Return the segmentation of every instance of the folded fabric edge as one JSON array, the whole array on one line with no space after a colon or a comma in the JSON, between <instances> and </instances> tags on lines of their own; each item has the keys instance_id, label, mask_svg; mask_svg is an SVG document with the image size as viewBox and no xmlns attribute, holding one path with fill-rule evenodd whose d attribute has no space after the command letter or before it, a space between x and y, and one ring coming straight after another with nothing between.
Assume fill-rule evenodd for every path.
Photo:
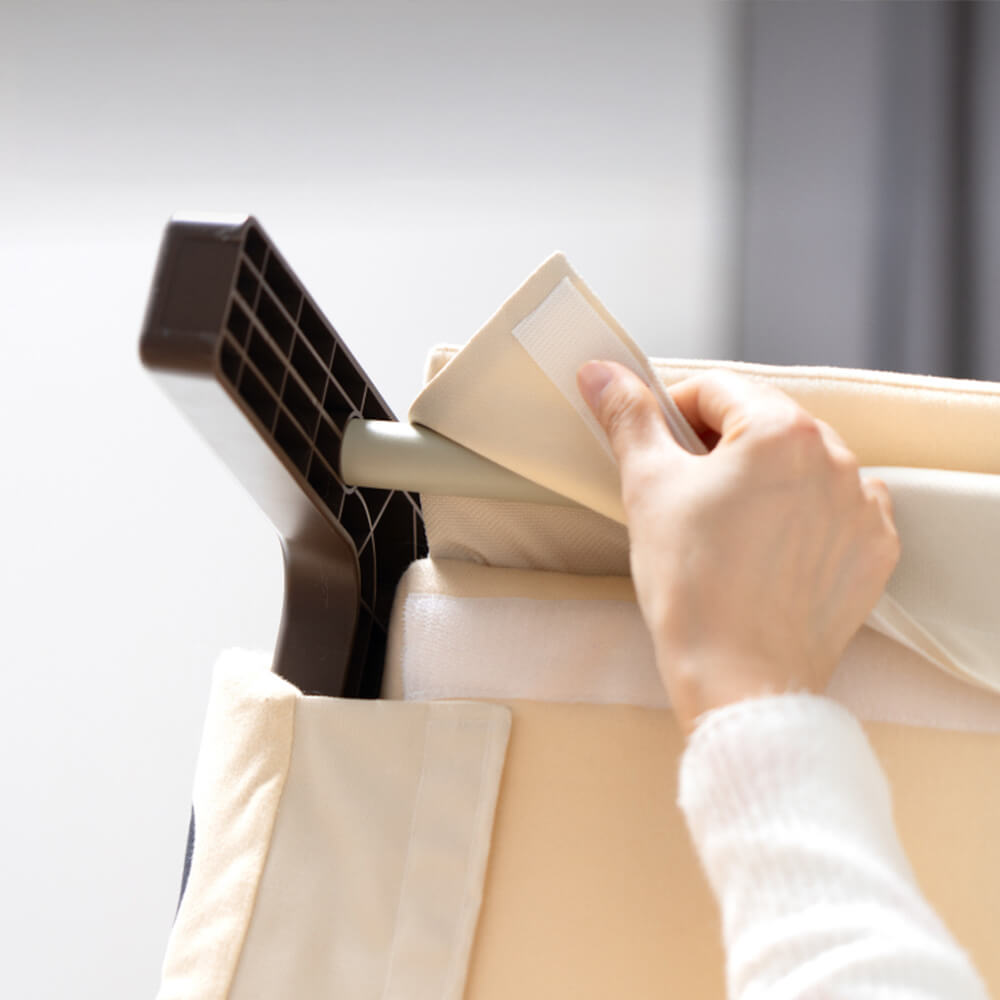
<instances>
[{"instance_id":1,"label":"folded fabric edge","mask_svg":"<svg viewBox=\"0 0 1000 1000\"><path fill-rule=\"evenodd\" d=\"M158 1000L184 1000L194 996L227 997L238 966L255 903L256 890L265 863L291 757L297 689L271 671L268 655L231 649L220 656L214 672L193 788L194 843L186 886L167 945Z\"/></svg>"},{"instance_id":2,"label":"folded fabric edge","mask_svg":"<svg viewBox=\"0 0 1000 1000\"><path fill-rule=\"evenodd\" d=\"M220 656L214 670L193 792L197 831L187 884L167 946L158 998L168 1000L197 996L237 998L255 990L260 963L274 967L270 933L260 938L261 909L274 911L273 866L312 878L312 867L287 851L289 823L314 822L321 813L302 801L319 803L328 794L323 777L370 756L369 770L385 757L382 738L406 742L406 733L424 733L422 763L409 777L413 808L395 828L359 838L373 853L364 863L353 855L344 862L374 871L387 836L409 846L404 879L395 889L387 882L382 891L398 892L391 949L366 956L365 963L381 964L385 998L431 995L457 1000L462 996L481 903L500 784L511 727L509 708L471 699L425 704L310 697L270 671L270 654L229 649ZM450 865L447 892L431 883L441 876L441 836L457 854ZM335 890L317 895L314 925L322 926L340 895ZM342 803L346 814L366 815L369 808L362 800ZM355 780L353 786L365 800L370 783ZM298 995L327 995L321 976L312 992ZM393 769L385 780L399 781L403 772ZM452 929L443 937L432 929L446 925ZM321 751L344 751L344 740L354 748L332 756ZM342 735L326 744L323 731Z\"/></svg>"},{"instance_id":3,"label":"folded fabric edge","mask_svg":"<svg viewBox=\"0 0 1000 1000\"><path fill-rule=\"evenodd\" d=\"M788 366L720 359L700 359L651 357L648 362L666 386L690 375L716 369L722 369L771 381L778 379L806 383L820 382L934 393L982 396L1000 403L1000 384L990 381L884 371L823 366L792 365ZM424 373L425 383L434 378L467 345L442 342L431 347L426 358Z\"/></svg>"}]
</instances>

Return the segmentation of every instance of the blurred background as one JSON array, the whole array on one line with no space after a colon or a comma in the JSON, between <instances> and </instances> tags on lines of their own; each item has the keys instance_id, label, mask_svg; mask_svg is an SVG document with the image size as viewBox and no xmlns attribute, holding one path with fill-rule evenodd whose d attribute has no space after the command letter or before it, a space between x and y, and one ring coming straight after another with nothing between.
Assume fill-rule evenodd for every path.
<instances>
[{"instance_id":1,"label":"blurred background","mask_svg":"<svg viewBox=\"0 0 1000 1000\"><path fill-rule=\"evenodd\" d=\"M958 3L510 2L481 8L469 2L25 2L6 0L0 8L0 432L6 463L3 507L7 528L0 571L3 672L2 772L5 812L0 834L0 911L5 993L19 997L152 996L178 892L193 770L213 659L223 646L271 647L281 607L280 551L268 524L139 367L135 348L161 229L176 210L256 213L398 414L405 414L432 344L465 341L544 257L560 248L651 355L869 367L1000 379L1000 294L992 278L1000 258L1000 6Z\"/></svg>"}]
</instances>

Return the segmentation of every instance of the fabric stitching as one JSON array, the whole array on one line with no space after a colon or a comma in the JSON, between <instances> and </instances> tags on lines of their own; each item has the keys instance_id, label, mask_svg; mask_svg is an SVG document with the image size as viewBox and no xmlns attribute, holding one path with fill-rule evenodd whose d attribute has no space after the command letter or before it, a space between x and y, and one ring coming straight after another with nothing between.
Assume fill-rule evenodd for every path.
<instances>
[{"instance_id":1,"label":"fabric stitching","mask_svg":"<svg viewBox=\"0 0 1000 1000\"><path fill-rule=\"evenodd\" d=\"M293 751L297 714L300 696L295 695L288 732L284 764L281 775L281 786L275 801L267 834L267 848L262 854L261 864L256 874L254 887L250 899L231 971L225 988L224 997L230 997L245 951L246 942L256 909L262 881L272 850L277 819L285 792Z\"/></svg>"},{"instance_id":2,"label":"fabric stitching","mask_svg":"<svg viewBox=\"0 0 1000 1000\"><path fill-rule=\"evenodd\" d=\"M425 723L423 729L420 774L414 799L406 856L400 883L400 888L394 920L393 937L389 949L388 960L382 995L382 1000L386 1000L393 980L393 972L395 967L400 928L400 917L406 892L408 879L411 867L419 807L423 792L425 779L427 772L427 753L430 729L436 722L432 715L432 711L429 706L425 713Z\"/></svg>"},{"instance_id":3,"label":"fabric stitching","mask_svg":"<svg viewBox=\"0 0 1000 1000\"><path fill-rule=\"evenodd\" d=\"M488 765L495 751L494 739L496 724L495 716L486 720L485 746L483 746L477 792L476 808L474 812L470 842L465 854L465 864L462 879L462 904L455 929L466 928L471 908L469 884L472 855L472 847L478 844L482 835L484 803L483 793ZM459 953L463 949L455 933L444 983L445 987L444 996L448 998L453 992L457 995L459 984ZM471 956L471 934L467 929L463 935L468 943L467 953Z\"/></svg>"}]
</instances>

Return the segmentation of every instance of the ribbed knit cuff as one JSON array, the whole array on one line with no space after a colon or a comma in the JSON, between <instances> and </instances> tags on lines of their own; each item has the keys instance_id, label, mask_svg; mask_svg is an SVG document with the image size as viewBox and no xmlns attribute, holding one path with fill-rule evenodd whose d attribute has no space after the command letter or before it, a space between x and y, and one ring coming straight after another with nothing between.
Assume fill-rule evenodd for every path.
<instances>
[{"instance_id":1,"label":"ribbed knit cuff","mask_svg":"<svg viewBox=\"0 0 1000 1000\"><path fill-rule=\"evenodd\" d=\"M983 1000L987 993L975 970L921 894L894 829L888 783L859 723L843 707L824 697L796 694L749 700L709 713L695 730L681 763L679 799L701 861L720 905L727 956L727 979L730 997L895 996Z\"/></svg>"},{"instance_id":2,"label":"ribbed knit cuff","mask_svg":"<svg viewBox=\"0 0 1000 1000\"><path fill-rule=\"evenodd\" d=\"M739 863L750 873L766 874L768 885L757 885L761 902L782 892L775 879L801 884L803 880L826 882L820 870L830 857L835 864L844 852L877 853L899 876L912 877L894 830L889 785L858 721L847 710L828 698L809 694L788 694L742 701L706 714L693 734L681 763L678 798L712 887L719 896L729 875L728 864ZM803 850L786 851L781 866L772 870L768 859L776 841L805 845ZM838 849L831 854L822 850L824 837L836 838ZM829 885L835 888L839 880L831 871Z\"/></svg>"}]
</instances>

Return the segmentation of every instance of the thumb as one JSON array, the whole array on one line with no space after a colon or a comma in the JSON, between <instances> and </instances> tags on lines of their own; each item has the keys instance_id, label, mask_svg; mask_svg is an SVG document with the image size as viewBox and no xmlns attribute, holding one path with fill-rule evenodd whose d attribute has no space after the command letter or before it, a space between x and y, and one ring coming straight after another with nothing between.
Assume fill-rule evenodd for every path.
<instances>
[{"instance_id":1,"label":"thumb","mask_svg":"<svg viewBox=\"0 0 1000 1000\"><path fill-rule=\"evenodd\" d=\"M591 361L583 365L577 373L578 388L606 435L624 477L626 473L625 466L631 462L633 456L655 450L661 460L674 450L681 451L668 430L656 399L642 380L632 372L616 362Z\"/></svg>"}]
</instances>

